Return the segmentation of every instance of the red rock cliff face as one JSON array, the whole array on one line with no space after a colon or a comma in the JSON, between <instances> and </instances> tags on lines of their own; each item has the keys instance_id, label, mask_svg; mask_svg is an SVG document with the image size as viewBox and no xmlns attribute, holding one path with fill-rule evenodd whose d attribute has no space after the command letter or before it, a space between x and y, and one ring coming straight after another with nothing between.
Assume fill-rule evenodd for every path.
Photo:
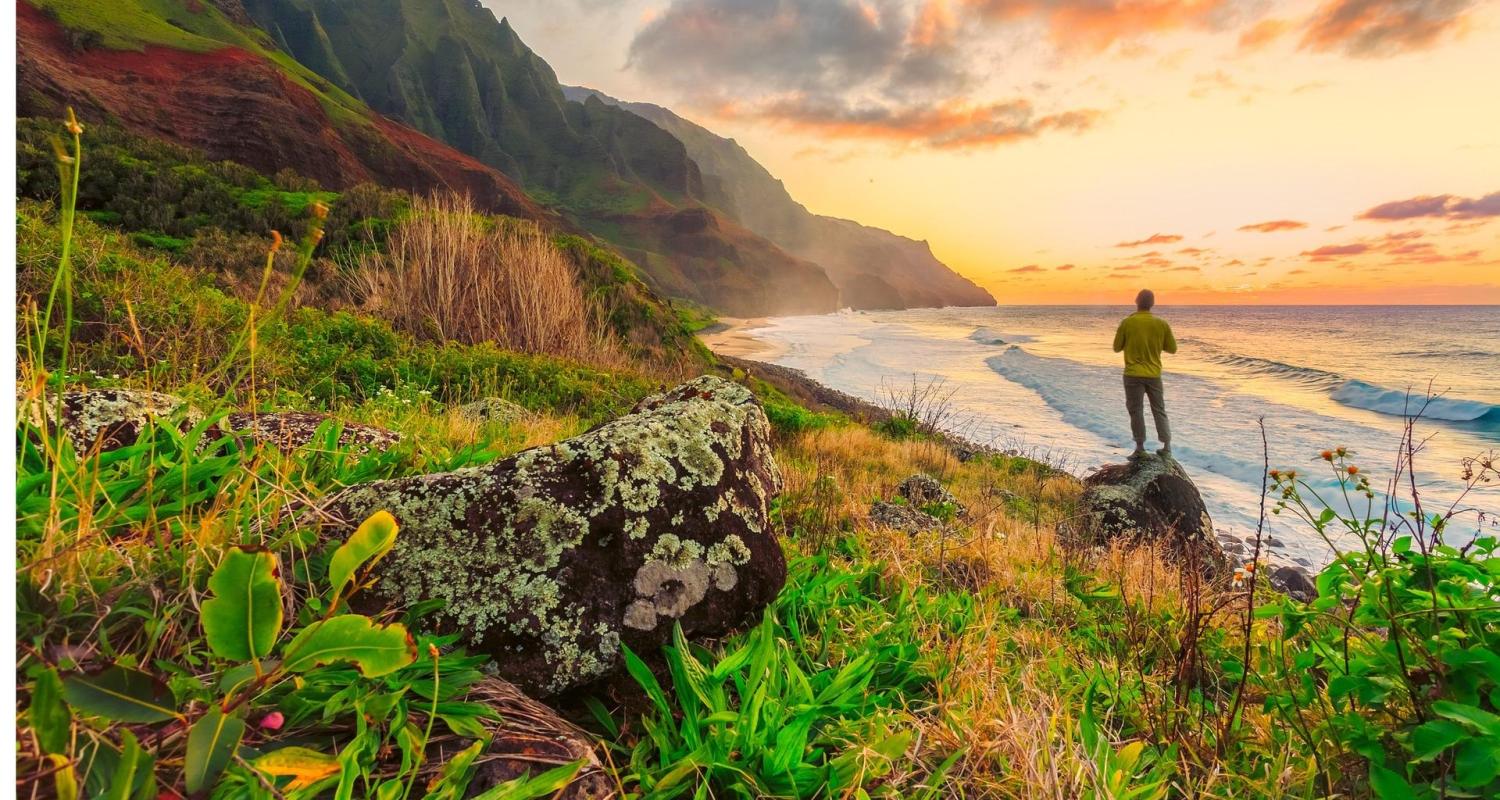
<instances>
[{"instance_id":1,"label":"red rock cliff face","mask_svg":"<svg viewBox=\"0 0 1500 800\"><path fill-rule=\"evenodd\" d=\"M18 115L56 116L69 104L85 119L109 119L130 130L198 149L215 159L230 159L269 173L288 167L331 188L344 188L367 180L420 193L445 188L470 195L478 204L492 211L533 219L547 216L521 189L501 173L415 131L367 111L366 120L332 120L316 96L259 55L232 46L203 54L153 46L142 51L72 50L63 29L24 0L17 1Z\"/></svg>"}]
</instances>

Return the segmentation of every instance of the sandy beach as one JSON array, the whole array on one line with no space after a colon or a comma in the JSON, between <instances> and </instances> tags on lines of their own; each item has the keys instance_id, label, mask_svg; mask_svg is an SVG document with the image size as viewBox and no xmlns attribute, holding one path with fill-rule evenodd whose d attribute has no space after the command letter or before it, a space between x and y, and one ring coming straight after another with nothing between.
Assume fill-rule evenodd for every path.
<instances>
[{"instance_id":1,"label":"sandy beach","mask_svg":"<svg viewBox=\"0 0 1500 800\"><path fill-rule=\"evenodd\" d=\"M785 347L760 340L749 333L768 324L768 318L742 318L720 317L719 321L696 334L704 345L716 354L741 358L754 358L762 360L774 359L784 351Z\"/></svg>"}]
</instances>

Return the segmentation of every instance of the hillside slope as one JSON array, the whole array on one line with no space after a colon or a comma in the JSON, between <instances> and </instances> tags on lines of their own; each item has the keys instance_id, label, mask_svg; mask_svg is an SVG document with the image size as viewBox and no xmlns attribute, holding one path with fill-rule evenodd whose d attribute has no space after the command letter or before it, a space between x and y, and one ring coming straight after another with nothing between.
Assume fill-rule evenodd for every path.
<instances>
[{"instance_id":1,"label":"hillside slope","mask_svg":"<svg viewBox=\"0 0 1500 800\"><path fill-rule=\"evenodd\" d=\"M245 0L245 9L280 47L343 91L387 115L451 145L518 180L535 197L636 258L661 291L740 315L829 311L837 306L837 290L818 266L786 252L754 231L703 208L704 190L699 168L680 141L645 119L599 101L576 103L566 99L551 67L524 44L507 22L469 0L379 0Z\"/></svg>"},{"instance_id":2,"label":"hillside slope","mask_svg":"<svg viewBox=\"0 0 1500 800\"><path fill-rule=\"evenodd\" d=\"M268 49L254 28L241 27L216 7L172 1L114 0L107 4L86 0L24 0L18 3L18 111L21 116L57 116L62 106L72 105L86 121L108 119L133 132L159 137L203 151L211 158L235 160L268 173L288 167L329 187L342 188L367 180L420 193L446 187L470 194L487 209L519 217L541 218L547 215L508 177L445 145L377 115L283 55Z\"/></svg>"},{"instance_id":3,"label":"hillside slope","mask_svg":"<svg viewBox=\"0 0 1500 800\"><path fill-rule=\"evenodd\" d=\"M680 139L702 172L707 201L749 228L793 253L821 265L841 291L841 305L862 309L992 305L996 302L989 293L947 267L933 255L927 243L848 220L814 214L792 198L782 183L737 144L658 105L621 101L585 87L563 87L567 97L583 103L593 97L639 115Z\"/></svg>"}]
</instances>

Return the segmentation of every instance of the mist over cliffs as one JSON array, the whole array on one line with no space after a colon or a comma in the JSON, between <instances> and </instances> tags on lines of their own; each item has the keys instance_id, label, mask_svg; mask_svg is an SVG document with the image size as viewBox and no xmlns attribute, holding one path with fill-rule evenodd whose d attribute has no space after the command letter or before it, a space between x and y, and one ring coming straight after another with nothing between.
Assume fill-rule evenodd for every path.
<instances>
[{"instance_id":1,"label":"mist over cliffs","mask_svg":"<svg viewBox=\"0 0 1500 800\"><path fill-rule=\"evenodd\" d=\"M858 309L996 305L989 293L947 267L933 255L927 243L844 219L814 214L790 196L783 184L736 143L655 104L621 101L586 87L564 86L564 95L581 103L597 98L649 120L681 141L701 172L705 200L752 230L797 255L821 265L840 290L841 305Z\"/></svg>"}]
</instances>

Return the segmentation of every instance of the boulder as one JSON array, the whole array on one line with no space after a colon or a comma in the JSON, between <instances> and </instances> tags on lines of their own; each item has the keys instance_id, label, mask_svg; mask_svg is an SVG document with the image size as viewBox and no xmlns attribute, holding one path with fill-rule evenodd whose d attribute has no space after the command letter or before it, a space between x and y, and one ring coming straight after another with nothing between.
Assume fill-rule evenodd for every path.
<instances>
[{"instance_id":1,"label":"boulder","mask_svg":"<svg viewBox=\"0 0 1500 800\"><path fill-rule=\"evenodd\" d=\"M1209 514L1195 485L1176 459L1147 455L1124 464L1106 465L1085 477L1079 515L1062 531L1064 541L1075 545L1104 546L1115 541L1164 544L1171 555L1180 562L1195 564L1209 577L1226 577L1232 569L1232 563L1217 540Z\"/></svg>"},{"instance_id":2,"label":"boulder","mask_svg":"<svg viewBox=\"0 0 1500 800\"><path fill-rule=\"evenodd\" d=\"M312 442L320 426L334 417L320 413L287 411L283 412L236 412L228 414L218 424L220 435L245 436L256 442L274 447L283 452L291 452ZM337 443L342 447L359 453L382 452L399 442L401 435L378 427L343 421Z\"/></svg>"},{"instance_id":3,"label":"boulder","mask_svg":"<svg viewBox=\"0 0 1500 800\"><path fill-rule=\"evenodd\" d=\"M1305 570L1299 567L1290 565L1283 565L1275 568L1271 573L1269 580L1272 587L1295 600L1302 602L1310 602L1318 597L1318 591L1315 583Z\"/></svg>"},{"instance_id":4,"label":"boulder","mask_svg":"<svg viewBox=\"0 0 1500 800\"><path fill-rule=\"evenodd\" d=\"M955 516L963 516L967 511L956 497L936 479L924 474L915 474L904 480L898 487L898 494L918 509L935 504L949 504L955 509Z\"/></svg>"},{"instance_id":5,"label":"boulder","mask_svg":"<svg viewBox=\"0 0 1500 800\"><path fill-rule=\"evenodd\" d=\"M314 517L337 539L377 510L389 510L403 527L394 550L377 565L374 586L360 597L368 604L410 606L430 599L443 602L428 622L442 632L457 631L469 647L493 655L500 674L532 694L551 694L601 678L620 665L622 643L641 653L656 652L679 623L686 635L719 635L751 619L775 597L785 581L786 563L769 521L769 503L783 483L770 449L768 421L750 391L736 384L707 375L641 402L632 412L577 437L522 452L494 464L451 472L361 484L331 496Z\"/></svg>"},{"instance_id":6,"label":"boulder","mask_svg":"<svg viewBox=\"0 0 1500 800\"><path fill-rule=\"evenodd\" d=\"M593 740L587 733L558 716L553 710L522 693L518 687L502 679L490 677L483 680L470 690L468 701L484 703L498 713L499 719L484 721L493 737L468 788L469 795L485 792L505 782L583 760L583 765L570 783L556 794L548 795L563 800L604 800L618 796L617 785L604 769ZM433 763L443 763L445 754L434 754Z\"/></svg>"},{"instance_id":7,"label":"boulder","mask_svg":"<svg viewBox=\"0 0 1500 800\"><path fill-rule=\"evenodd\" d=\"M189 430L203 419L203 415L182 398L157 392L125 388L108 388L65 392L61 401L62 428L76 451L81 453L97 449L104 452L130 446L135 443L146 428L162 420L178 419L183 430ZM56 430L58 409L54 397L40 397L20 402L24 413L39 428Z\"/></svg>"}]
</instances>

